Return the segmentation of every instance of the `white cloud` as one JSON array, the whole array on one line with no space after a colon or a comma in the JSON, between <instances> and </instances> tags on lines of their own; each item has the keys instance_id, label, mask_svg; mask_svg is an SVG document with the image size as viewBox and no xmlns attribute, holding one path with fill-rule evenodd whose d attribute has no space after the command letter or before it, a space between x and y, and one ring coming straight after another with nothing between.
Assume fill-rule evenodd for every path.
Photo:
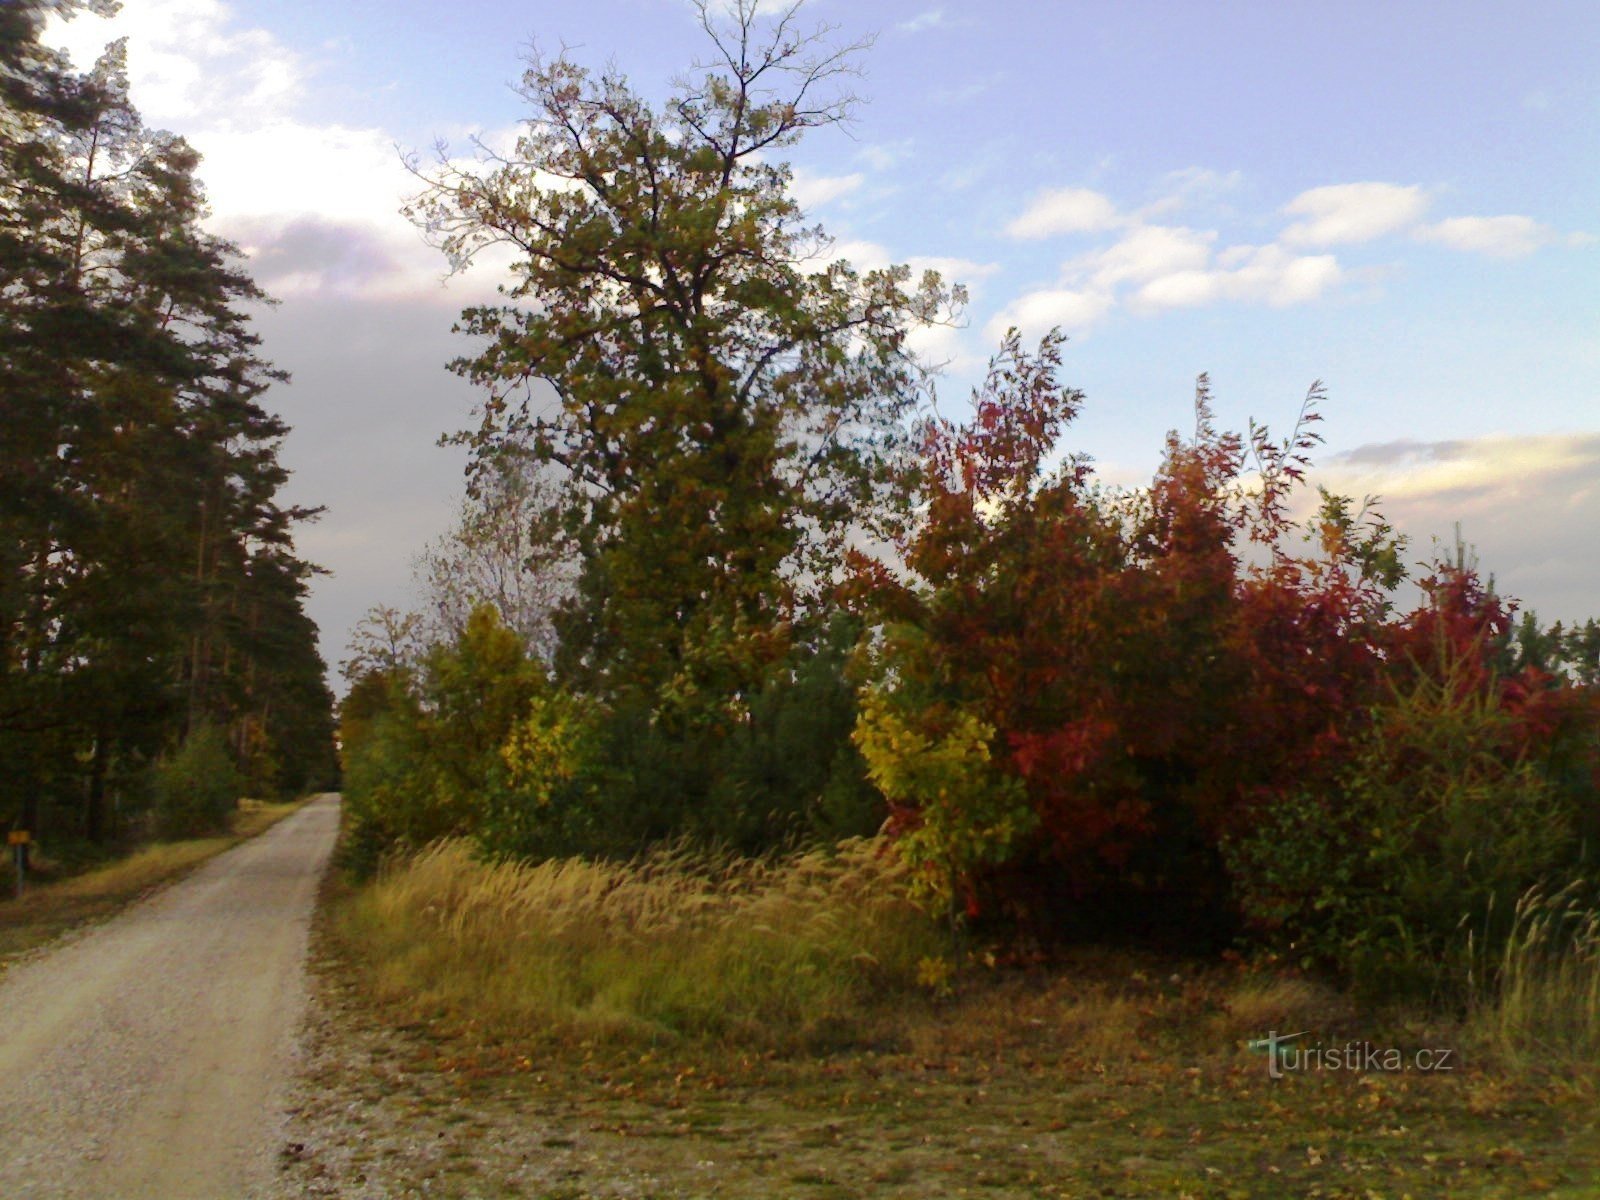
<instances>
[{"instance_id":1,"label":"white cloud","mask_svg":"<svg viewBox=\"0 0 1600 1200\"><path fill-rule=\"evenodd\" d=\"M128 71L134 97L147 121L156 126L174 120L191 121L197 112L227 123L243 122L281 109L298 93L307 72L301 58L263 29L236 29L230 9L218 0L133 0L109 21L82 16L71 22L52 21L47 38L70 52L80 68L90 65L111 39L128 37Z\"/></svg>"},{"instance_id":2,"label":"white cloud","mask_svg":"<svg viewBox=\"0 0 1600 1200\"><path fill-rule=\"evenodd\" d=\"M919 326L907 333L906 348L926 366L959 375L974 374L982 370L986 361L984 357L970 350L965 327L950 325Z\"/></svg>"},{"instance_id":3,"label":"white cloud","mask_svg":"<svg viewBox=\"0 0 1600 1200\"><path fill-rule=\"evenodd\" d=\"M936 103L946 105L954 105L968 102L990 91L1004 82L1007 78L1006 71L995 71L983 76L968 79L966 83L935 87L929 91L929 98Z\"/></svg>"},{"instance_id":4,"label":"white cloud","mask_svg":"<svg viewBox=\"0 0 1600 1200\"><path fill-rule=\"evenodd\" d=\"M371 251L358 259L372 268L362 275L320 270L313 262L296 278L279 280L268 271L259 277L269 291L285 296L327 285L353 295L390 296L438 293L445 268L443 257L425 243L399 210L405 198L421 190L421 183L407 171L390 137L380 130L279 120L246 129L200 129L190 139L205 157L200 170L215 214L210 223L221 234L263 251L262 267L271 268L274 238L310 224L329 230L342 230L349 241L363 244ZM335 254L330 261L347 265L358 260Z\"/></svg>"},{"instance_id":5,"label":"white cloud","mask_svg":"<svg viewBox=\"0 0 1600 1200\"><path fill-rule=\"evenodd\" d=\"M1025 294L992 318L985 326L985 335L992 342L998 341L1009 327L1017 327L1025 339L1035 338L1058 326L1069 335L1079 333L1090 327L1113 307L1114 297L1108 292L1087 289L1055 288L1037 290Z\"/></svg>"},{"instance_id":6,"label":"white cloud","mask_svg":"<svg viewBox=\"0 0 1600 1200\"><path fill-rule=\"evenodd\" d=\"M1241 176L1192 168L1167 177L1167 196L1140 210L1120 210L1109 196L1083 188L1062 188L1042 193L1005 229L1012 237L1037 238L1057 233L1114 234L1114 239L1063 262L1056 282L1029 291L986 323L986 331L992 335L1015 323L1032 334L1057 324L1082 330L1119 307L1136 316L1224 303L1287 307L1316 302L1359 275L1348 270L1334 253L1308 250L1321 245L1365 240L1412 226L1430 202L1421 188L1379 183L1337 184L1301 193L1285 209L1303 218L1270 244L1220 244L1221 230L1150 222L1150 216L1236 188ZM1489 231L1443 223L1464 241L1469 234L1487 242ZM1508 246L1518 229L1496 229Z\"/></svg>"},{"instance_id":7,"label":"white cloud","mask_svg":"<svg viewBox=\"0 0 1600 1200\"><path fill-rule=\"evenodd\" d=\"M1088 189L1067 187L1046 190L1035 197L1024 212L1006 226L1005 232L1010 238L1037 239L1061 234L1099 232L1118 227L1125 222L1113 203L1103 194Z\"/></svg>"},{"instance_id":8,"label":"white cloud","mask_svg":"<svg viewBox=\"0 0 1600 1200\"><path fill-rule=\"evenodd\" d=\"M994 165L985 154L951 167L942 173L939 180L941 187L950 191L961 191L971 188L993 171Z\"/></svg>"},{"instance_id":9,"label":"white cloud","mask_svg":"<svg viewBox=\"0 0 1600 1200\"><path fill-rule=\"evenodd\" d=\"M1119 284L1146 281L1178 272L1202 269L1210 262L1212 244L1217 236L1215 231L1197 231L1183 227L1148 225L1136 227L1108 248L1090 253L1068 262L1067 274L1089 278L1098 288L1109 289Z\"/></svg>"},{"instance_id":10,"label":"white cloud","mask_svg":"<svg viewBox=\"0 0 1600 1200\"><path fill-rule=\"evenodd\" d=\"M860 173L837 176L818 175L801 168L796 168L793 173L790 191L797 203L804 209L822 206L859 189L866 177Z\"/></svg>"},{"instance_id":11,"label":"white cloud","mask_svg":"<svg viewBox=\"0 0 1600 1200\"><path fill-rule=\"evenodd\" d=\"M914 148L914 139L907 138L888 143L871 143L863 145L857 150L857 157L875 170L882 171L889 170L911 156Z\"/></svg>"},{"instance_id":12,"label":"white cloud","mask_svg":"<svg viewBox=\"0 0 1600 1200\"><path fill-rule=\"evenodd\" d=\"M1230 298L1263 301L1278 307L1307 302L1317 298L1341 279L1341 268L1333 255L1296 256L1276 245L1262 247L1239 246L1231 248L1218 256L1218 263L1223 269L1226 291Z\"/></svg>"},{"instance_id":13,"label":"white cloud","mask_svg":"<svg viewBox=\"0 0 1600 1200\"><path fill-rule=\"evenodd\" d=\"M888 267L893 261L890 251L882 244L862 239L835 239L823 246L810 265L813 270L821 271L834 262L845 262L860 271L867 271Z\"/></svg>"},{"instance_id":14,"label":"white cloud","mask_svg":"<svg viewBox=\"0 0 1600 1200\"><path fill-rule=\"evenodd\" d=\"M1217 255L1213 268L1175 271L1149 280L1132 295L1128 304L1136 311L1149 312L1227 301L1267 304L1274 307L1286 307L1318 299L1341 280L1343 272L1334 255L1297 256L1277 245L1230 247Z\"/></svg>"},{"instance_id":15,"label":"white cloud","mask_svg":"<svg viewBox=\"0 0 1600 1200\"><path fill-rule=\"evenodd\" d=\"M917 33L932 29L946 26L948 22L942 7L923 11L910 19L899 23L897 27L903 32L912 33Z\"/></svg>"},{"instance_id":16,"label":"white cloud","mask_svg":"<svg viewBox=\"0 0 1600 1200\"><path fill-rule=\"evenodd\" d=\"M1243 180L1242 172L1237 170L1225 173L1198 167L1190 167L1168 173L1162 184L1163 194L1156 200L1139 211L1138 216L1142 219L1162 216L1220 196L1239 187Z\"/></svg>"},{"instance_id":17,"label":"white cloud","mask_svg":"<svg viewBox=\"0 0 1600 1200\"><path fill-rule=\"evenodd\" d=\"M1362 182L1319 187L1300 193L1283 210L1304 219L1283 230L1281 241L1290 246L1320 246L1368 241L1404 229L1417 221L1428 207L1429 199L1421 187L1377 182Z\"/></svg>"},{"instance_id":18,"label":"white cloud","mask_svg":"<svg viewBox=\"0 0 1600 1200\"><path fill-rule=\"evenodd\" d=\"M150 125L171 124L204 156L199 170L212 214L207 223L212 230L239 243L251 258L251 271L270 294L283 298L327 293L372 298L411 296L440 298L445 263L398 210L423 185L407 171L391 135L381 129L311 122L298 115L299 99L312 68L302 57L263 30L239 27L230 9L218 0L132 0L111 21L84 17L51 26L50 40L67 48L79 64L90 63L109 39L127 36L131 96ZM449 300L458 304L486 295L504 274L504 255L484 255L485 267L450 289ZM515 138L509 130L484 134L488 143L504 148Z\"/></svg>"},{"instance_id":19,"label":"white cloud","mask_svg":"<svg viewBox=\"0 0 1600 1200\"><path fill-rule=\"evenodd\" d=\"M1509 497L1522 501L1546 491L1548 482L1557 477L1569 482L1582 475L1592 483L1600 478L1600 434L1502 435L1428 442L1407 440L1368 444L1333 457L1327 468L1343 487L1354 485L1406 503L1447 501L1465 513L1483 513L1485 504L1502 502ZM1551 497L1551 508L1563 509L1574 496L1570 486L1559 488L1560 502Z\"/></svg>"},{"instance_id":20,"label":"white cloud","mask_svg":"<svg viewBox=\"0 0 1600 1200\"><path fill-rule=\"evenodd\" d=\"M938 272L947 282L967 283L988 277L999 270L999 265L994 263L981 263L964 258L945 256L912 256L906 261L915 274L930 270Z\"/></svg>"},{"instance_id":21,"label":"white cloud","mask_svg":"<svg viewBox=\"0 0 1600 1200\"><path fill-rule=\"evenodd\" d=\"M214 211L226 218L312 212L329 219L365 221L388 214L399 208L402 196L418 187L405 169L391 140L379 130L312 125L292 120L278 120L246 130L202 130L192 138L205 157L202 173Z\"/></svg>"},{"instance_id":22,"label":"white cloud","mask_svg":"<svg viewBox=\"0 0 1600 1200\"><path fill-rule=\"evenodd\" d=\"M1411 539L1409 561L1426 562L1433 539L1449 542L1459 521L1464 539L1476 549L1484 576L1494 575L1497 590L1538 612L1543 621L1582 619L1600 614L1600 562L1591 555L1573 554L1573 530L1600 527L1600 433L1501 435L1434 442L1404 441L1365 445L1319 464L1314 479L1345 495L1378 495L1383 514Z\"/></svg>"},{"instance_id":23,"label":"white cloud","mask_svg":"<svg viewBox=\"0 0 1600 1200\"><path fill-rule=\"evenodd\" d=\"M1504 258L1523 257L1560 239L1555 231L1526 216L1504 215L1491 217L1452 217L1417 229L1416 237L1441 244L1453 249Z\"/></svg>"}]
</instances>

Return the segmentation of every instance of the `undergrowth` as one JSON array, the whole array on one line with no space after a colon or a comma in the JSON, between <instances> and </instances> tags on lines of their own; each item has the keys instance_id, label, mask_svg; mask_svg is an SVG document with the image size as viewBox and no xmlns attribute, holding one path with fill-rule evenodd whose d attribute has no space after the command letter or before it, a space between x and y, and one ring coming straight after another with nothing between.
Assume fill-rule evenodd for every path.
<instances>
[{"instance_id":1,"label":"undergrowth","mask_svg":"<svg viewBox=\"0 0 1600 1200\"><path fill-rule=\"evenodd\" d=\"M960 1042L975 1053L1045 1029L1069 1056L1107 1064L1159 1051L1177 1056L1231 1053L1273 1031L1308 1030L1330 1043L1353 1039L1449 1046L1508 1078L1557 1076L1594 1082L1600 1048L1600 920L1571 889L1551 895L1531 891L1518 906L1503 953L1477 959L1475 999L1464 1015L1407 1004L1375 1011L1324 983L1273 966L1152 960L1108 950L1036 971L985 970L980 953L956 971L950 934L907 898L905 869L873 841L857 839L828 850L759 860L676 848L625 863L560 858L536 864L486 861L465 841L447 841L390 864L375 881L341 898L331 928L372 1000L476 1041L523 1046L538 1040L593 1046L715 1041L739 1053L878 1048L937 1054Z\"/></svg>"}]
</instances>

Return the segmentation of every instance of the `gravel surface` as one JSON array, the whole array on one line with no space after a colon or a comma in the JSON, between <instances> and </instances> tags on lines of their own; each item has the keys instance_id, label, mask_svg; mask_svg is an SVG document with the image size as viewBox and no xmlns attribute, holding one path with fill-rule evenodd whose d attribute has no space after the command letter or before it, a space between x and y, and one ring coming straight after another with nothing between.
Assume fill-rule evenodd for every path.
<instances>
[{"instance_id":1,"label":"gravel surface","mask_svg":"<svg viewBox=\"0 0 1600 1200\"><path fill-rule=\"evenodd\" d=\"M305 967L309 925L319 884L338 830L338 798L330 794L81 938L13 968L0 983L0 1189L7 1197L231 1200L272 1194L285 1142L285 1109L307 994Z\"/></svg>"}]
</instances>

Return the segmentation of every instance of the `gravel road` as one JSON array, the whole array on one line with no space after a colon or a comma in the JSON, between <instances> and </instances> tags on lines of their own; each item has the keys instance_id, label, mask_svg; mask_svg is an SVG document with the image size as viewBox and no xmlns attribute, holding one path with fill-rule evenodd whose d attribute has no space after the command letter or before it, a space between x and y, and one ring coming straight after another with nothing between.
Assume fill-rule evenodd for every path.
<instances>
[{"instance_id":1,"label":"gravel road","mask_svg":"<svg viewBox=\"0 0 1600 1200\"><path fill-rule=\"evenodd\" d=\"M326 794L253 840L212 860L192 876L54 951L14 967L0 983L0 1193L8 1197L233 1200L271 1194L285 1128L284 1103L297 1054L296 1036L306 1004L305 958L316 889L333 845L338 823L338 797Z\"/></svg>"}]
</instances>

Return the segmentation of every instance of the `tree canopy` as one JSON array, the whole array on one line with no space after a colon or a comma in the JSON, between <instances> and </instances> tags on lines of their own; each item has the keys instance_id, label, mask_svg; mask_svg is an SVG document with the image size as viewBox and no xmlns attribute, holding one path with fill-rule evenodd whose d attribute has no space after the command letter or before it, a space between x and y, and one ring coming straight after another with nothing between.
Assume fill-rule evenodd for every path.
<instances>
[{"instance_id":1,"label":"tree canopy","mask_svg":"<svg viewBox=\"0 0 1600 1200\"><path fill-rule=\"evenodd\" d=\"M906 266L863 272L834 259L822 230L807 224L788 187L791 171L776 155L813 129L846 119L855 46L834 46L829 28L801 29L796 5L764 20L753 0L740 0L724 20L708 3L698 8L713 53L654 106L613 68L595 75L566 56L532 60L519 88L530 109L514 148L463 167L442 153L411 211L459 267L491 245L511 249L515 281L502 303L468 310L460 326L486 343L455 368L488 390L480 427L465 437L484 463L512 439L566 472L560 513L583 566L560 625L563 672L609 694L640 693L689 713L747 692L784 649L788 623L833 577L848 533L882 524L904 446L905 417L924 381L906 336L922 323L946 319L963 297L930 272L916 281Z\"/></svg>"}]
</instances>

